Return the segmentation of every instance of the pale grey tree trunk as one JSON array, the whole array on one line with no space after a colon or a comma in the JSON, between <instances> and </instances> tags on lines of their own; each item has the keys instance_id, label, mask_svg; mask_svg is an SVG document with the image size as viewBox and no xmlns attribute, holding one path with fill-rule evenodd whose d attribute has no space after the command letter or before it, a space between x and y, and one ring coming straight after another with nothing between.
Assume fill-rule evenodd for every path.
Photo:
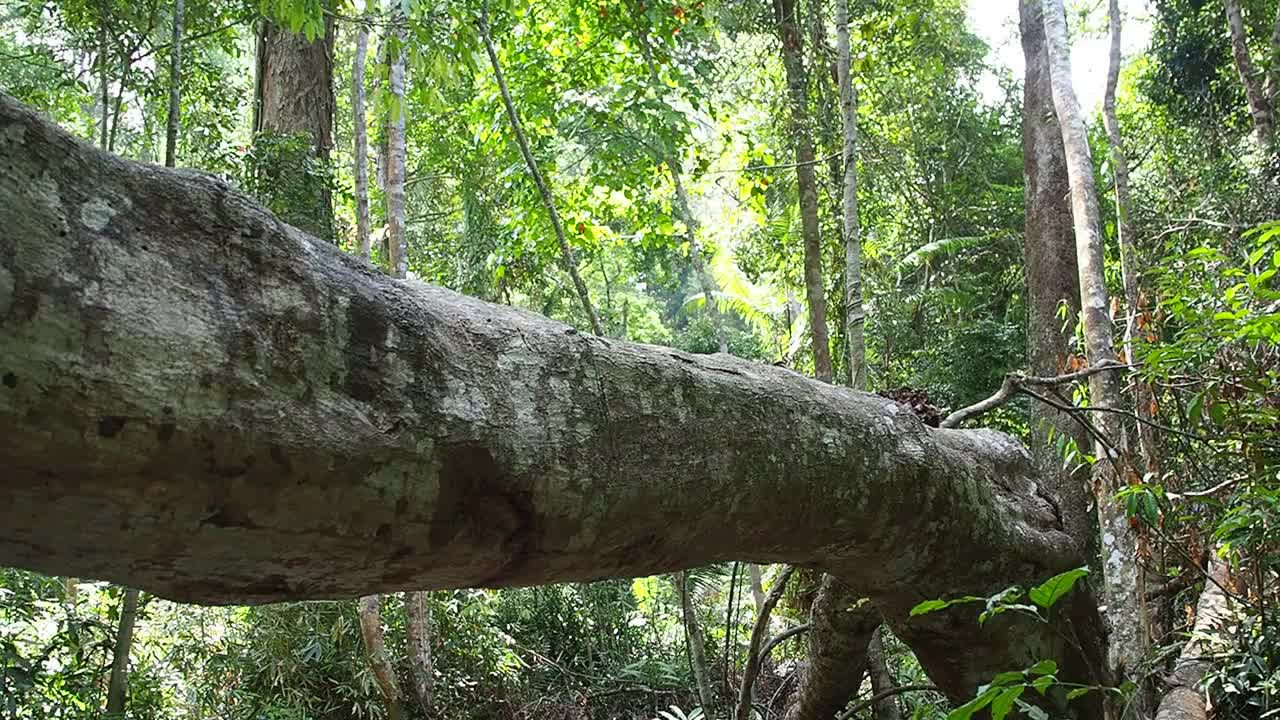
<instances>
[{"instance_id":1,"label":"pale grey tree trunk","mask_svg":"<svg viewBox=\"0 0 1280 720\"><path fill-rule=\"evenodd\" d=\"M165 166L174 167L176 163L176 154L177 138L180 125L181 105L180 107L182 68L182 42L184 31L184 0L174 0L170 54L168 111L166 126Z\"/></svg>"},{"instance_id":2,"label":"pale grey tree trunk","mask_svg":"<svg viewBox=\"0 0 1280 720\"><path fill-rule=\"evenodd\" d=\"M371 259L371 226L369 200L368 165L368 145L366 109L365 69L368 51L369 32L365 22L370 14L366 11L366 17L361 19L357 30L352 72L352 100L354 157L353 162L354 187L356 211L356 238L359 257L367 261Z\"/></svg>"},{"instance_id":3,"label":"pale grey tree trunk","mask_svg":"<svg viewBox=\"0 0 1280 720\"><path fill-rule=\"evenodd\" d=\"M1215 555L1210 562L1205 583L1196 607L1195 618L1191 633L1167 679L1168 689L1161 700L1155 716L1156 720L1205 720L1209 717L1205 694L1202 687L1205 677L1214 667L1213 659L1231 651L1221 639L1229 636L1229 627L1238 611L1225 589L1229 579L1229 565Z\"/></svg>"},{"instance_id":4,"label":"pale grey tree trunk","mask_svg":"<svg viewBox=\"0 0 1280 720\"><path fill-rule=\"evenodd\" d=\"M482 11L477 25L491 63L495 79L500 91L507 117L517 141L519 148L550 218L561 254L562 263L572 280L583 310L594 333L598 336L604 336L603 328L591 301L588 289L579 271L575 253L567 238L551 189L541 172L527 141L519 115L509 92L498 54L492 39L486 13Z\"/></svg>"},{"instance_id":5,"label":"pale grey tree trunk","mask_svg":"<svg viewBox=\"0 0 1280 720\"><path fill-rule=\"evenodd\" d=\"M705 637L688 586L688 571L682 571L669 576L677 591L681 605L682 619L684 625L687 648L701 705L707 718L714 718L714 694L711 687L709 671L705 653Z\"/></svg>"},{"instance_id":6,"label":"pale grey tree trunk","mask_svg":"<svg viewBox=\"0 0 1280 720\"><path fill-rule=\"evenodd\" d=\"M408 275L408 249L406 227L405 177L407 157L406 130L407 100L405 88L405 63L407 52L403 4L398 0L392 0L387 42L389 67L388 76L392 105L385 129L387 140L386 219L391 276L402 279Z\"/></svg>"},{"instance_id":7,"label":"pale grey tree trunk","mask_svg":"<svg viewBox=\"0 0 1280 720\"><path fill-rule=\"evenodd\" d=\"M845 305L846 340L851 386L863 390L866 385L864 315L862 295L860 226L858 213L857 184L857 92L852 78L851 45L848 25L850 20L848 0L836 0L837 68L843 134L842 150L843 172L842 195L842 223L845 254Z\"/></svg>"},{"instance_id":8,"label":"pale grey tree trunk","mask_svg":"<svg viewBox=\"0 0 1280 720\"><path fill-rule=\"evenodd\" d=\"M817 185L814 166L816 162L811 133L807 94L807 77L803 55L803 37L798 26L795 0L774 0L775 17L781 45L790 109L789 131L796 148L796 167L804 252L804 274L816 377L823 382L833 382L833 375L826 315L826 301L822 269L822 248L818 208Z\"/></svg>"},{"instance_id":9,"label":"pale grey tree trunk","mask_svg":"<svg viewBox=\"0 0 1280 720\"><path fill-rule=\"evenodd\" d=\"M1043 20L1054 104L1060 124L1070 186L1081 298L1081 312L1088 364L1095 367L1115 360L1108 293L1105 281L1103 241L1095 179L1085 123L1071 81L1071 73L1065 11L1062 0L1045 0ZM1103 583L1110 629L1110 664L1115 673L1137 673L1148 646L1145 605L1138 561L1138 539L1125 514L1123 506L1113 497L1128 479L1122 476L1128 461L1122 448L1113 447L1124 442L1125 430L1114 413L1099 413L1092 420L1111 446L1097 445L1098 462L1093 466L1103 561ZM1090 378L1090 403L1092 407L1122 408L1119 382L1115 373L1098 373Z\"/></svg>"},{"instance_id":10,"label":"pale grey tree trunk","mask_svg":"<svg viewBox=\"0 0 1280 720\"><path fill-rule=\"evenodd\" d=\"M414 690L423 713L430 717L434 712L434 665L431 647L432 629L432 620L428 601L428 593L424 591L405 592L403 597L406 616L406 641Z\"/></svg>"},{"instance_id":11,"label":"pale grey tree trunk","mask_svg":"<svg viewBox=\"0 0 1280 720\"><path fill-rule=\"evenodd\" d=\"M1104 99L1104 121L1109 143L1117 219L1117 233L1122 265L1122 274L1126 308L1126 319L1123 342L1127 362L1136 364L1140 361L1138 343L1139 323L1148 315L1142 306L1135 232L1131 216L1128 161L1116 109L1116 92L1122 59L1121 40L1122 20L1118 0L1109 0L1108 11L1110 34L1109 64ZM1151 386L1139 378L1135 378L1133 396L1136 416L1146 421L1135 424L1138 443L1146 472L1155 478L1159 478L1159 456L1158 441L1153 423L1155 419L1154 396Z\"/></svg>"},{"instance_id":12,"label":"pale grey tree trunk","mask_svg":"<svg viewBox=\"0 0 1280 720\"><path fill-rule=\"evenodd\" d=\"M125 713L128 692L129 660L139 601L139 590L126 588L122 594L121 607L113 653L113 659L107 694L106 713L108 717L119 717Z\"/></svg>"},{"instance_id":13,"label":"pale grey tree trunk","mask_svg":"<svg viewBox=\"0 0 1280 720\"><path fill-rule=\"evenodd\" d=\"M389 720L399 720L403 717L402 696L393 666L386 647L380 612L381 597L377 595L367 595L359 598L358 612L361 634L370 667L387 711Z\"/></svg>"},{"instance_id":14,"label":"pale grey tree trunk","mask_svg":"<svg viewBox=\"0 0 1280 720\"><path fill-rule=\"evenodd\" d=\"M875 631L868 646L867 664L873 695L881 698L873 703L875 720L900 720L902 716L896 696L890 694L891 690L897 686L888 668L887 659L882 638L884 630L882 628Z\"/></svg>"},{"instance_id":15,"label":"pale grey tree trunk","mask_svg":"<svg viewBox=\"0 0 1280 720\"><path fill-rule=\"evenodd\" d=\"M830 575L824 575L810 614L809 649L797 690L785 715L786 720L828 720L844 708L850 699L856 695L866 671L870 641L881 623L880 613L858 591Z\"/></svg>"},{"instance_id":16,"label":"pale grey tree trunk","mask_svg":"<svg viewBox=\"0 0 1280 720\"><path fill-rule=\"evenodd\" d=\"M774 586L761 604L755 618L747 652L747 659L743 673L735 716L736 720L751 720L753 690L755 681L763 664L764 657L761 651L767 643L767 630L773 609L781 598L794 571L794 567L787 567L776 580Z\"/></svg>"},{"instance_id":17,"label":"pale grey tree trunk","mask_svg":"<svg viewBox=\"0 0 1280 720\"><path fill-rule=\"evenodd\" d=\"M1239 0L1223 0L1224 7L1230 34L1234 62L1244 88L1258 143L1264 147L1270 144L1274 135L1274 111L1272 101L1267 95L1264 89L1264 76L1254 66L1248 44L1248 38Z\"/></svg>"},{"instance_id":18,"label":"pale grey tree trunk","mask_svg":"<svg viewBox=\"0 0 1280 720\"><path fill-rule=\"evenodd\" d=\"M733 559L810 565L839 578L874 605L948 696L962 701L996 673L1053 657L1065 681L1095 682L1101 631L1087 591L1066 599L1050 626L1010 616L980 627L970 606L913 618L909 612L921 599L989 594L1081 564L1021 444L993 430L934 430L891 401L723 355L696 355L580 334L558 322L411 281L398 281L278 220L247 197L206 174L126 162L80 142L6 96L0 98L0 261L0 468L0 563L59 575L103 578L183 600L215 603L354 596L394 590L505 586L657 574Z\"/></svg>"}]
</instances>

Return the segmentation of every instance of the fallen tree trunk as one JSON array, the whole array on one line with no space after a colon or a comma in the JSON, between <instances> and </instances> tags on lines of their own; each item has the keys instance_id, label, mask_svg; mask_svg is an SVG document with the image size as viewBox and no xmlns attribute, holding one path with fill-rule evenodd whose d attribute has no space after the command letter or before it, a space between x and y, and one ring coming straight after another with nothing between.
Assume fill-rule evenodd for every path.
<instances>
[{"instance_id":1,"label":"fallen tree trunk","mask_svg":"<svg viewBox=\"0 0 1280 720\"><path fill-rule=\"evenodd\" d=\"M1205 694L1201 687L1205 675L1212 667L1213 659L1227 642L1220 639L1232 617L1233 608L1225 587L1229 580L1228 564L1214 556L1210 562L1203 591L1197 603L1194 623L1190 635L1167 681L1169 686L1157 709L1156 720L1205 720L1208 716Z\"/></svg>"},{"instance_id":2,"label":"fallen tree trunk","mask_svg":"<svg viewBox=\"0 0 1280 720\"><path fill-rule=\"evenodd\" d=\"M997 432L933 430L891 400L806 379L785 369L587 336L555 321L411 281L397 280L279 221L242 194L206 174L130 163L79 142L6 96L0 96L0 502L0 562L55 574L102 578L193 603L236 603L353 596L407 589L521 585L655 574L731 559L809 564L836 576L872 600L945 691L962 700L998 672L1057 657L1064 678L1090 678L1098 660L1065 646L1054 629L1004 616L979 628L971 607L909 619L910 609L924 599L996 592L1015 582L1032 582L1080 563L1020 444ZM1081 599L1075 635L1100 643L1093 605Z\"/></svg>"}]
</instances>

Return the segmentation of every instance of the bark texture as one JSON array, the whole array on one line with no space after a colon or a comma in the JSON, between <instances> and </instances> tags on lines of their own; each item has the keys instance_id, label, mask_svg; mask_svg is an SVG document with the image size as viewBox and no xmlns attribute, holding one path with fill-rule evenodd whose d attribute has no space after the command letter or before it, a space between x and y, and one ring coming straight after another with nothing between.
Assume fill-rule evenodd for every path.
<instances>
[{"instance_id":1,"label":"bark texture","mask_svg":"<svg viewBox=\"0 0 1280 720\"><path fill-rule=\"evenodd\" d=\"M1239 0L1222 0L1230 33L1234 62L1243 86L1259 144L1265 146L1270 144L1274 136L1274 113L1273 104L1264 87L1264 75L1258 71L1253 63L1251 53L1248 46L1248 38Z\"/></svg>"},{"instance_id":2,"label":"bark texture","mask_svg":"<svg viewBox=\"0 0 1280 720\"><path fill-rule=\"evenodd\" d=\"M371 259L371 226L369 200L368 165L368 138L366 108L365 71L367 58L369 33L367 27L361 23L357 30L352 72L353 148L354 152L353 167L356 214L356 239L358 256L367 261Z\"/></svg>"},{"instance_id":3,"label":"bark texture","mask_svg":"<svg viewBox=\"0 0 1280 720\"><path fill-rule=\"evenodd\" d=\"M804 252L804 276L816 377L823 382L832 382L834 378L826 316L826 301L823 281L821 236L819 223L817 185L815 174L815 157L808 110L807 77L803 56L803 39L797 18L795 0L773 0L786 78L790 115L789 130L796 149L796 167Z\"/></svg>"},{"instance_id":4,"label":"bark texture","mask_svg":"<svg viewBox=\"0 0 1280 720\"><path fill-rule=\"evenodd\" d=\"M387 141L387 172L385 192L388 247L390 251L390 271L395 278L404 279L408 271L408 246L406 230L406 210L405 181L407 158L406 127L407 102L405 80L406 58L407 54L404 7L400 0L393 0L386 46L389 52L388 65L388 79L392 100L392 105L385 129Z\"/></svg>"},{"instance_id":5,"label":"bark texture","mask_svg":"<svg viewBox=\"0 0 1280 720\"><path fill-rule=\"evenodd\" d=\"M824 575L810 614L809 646L806 665L796 694L786 713L786 720L828 720L840 712L857 693L867 668L869 643L881 622L880 613L855 590L831 575Z\"/></svg>"},{"instance_id":6,"label":"bark texture","mask_svg":"<svg viewBox=\"0 0 1280 720\"><path fill-rule=\"evenodd\" d=\"M754 686L765 659L765 653L761 650L767 643L768 627L773 609L781 598L794 571L794 567L787 567L779 576L770 592L759 605L748 647L746 664L743 673L736 712L736 720L750 720L751 716Z\"/></svg>"},{"instance_id":7,"label":"bark texture","mask_svg":"<svg viewBox=\"0 0 1280 720\"><path fill-rule=\"evenodd\" d=\"M705 638L692 601L688 586L688 571L682 571L671 576L679 595L689 657L698 691L700 703L706 717L714 717L713 712L715 700L710 681L710 675L705 654Z\"/></svg>"},{"instance_id":8,"label":"bark texture","mask_svg":"<svg viewBox=\"0 0 1280 720\"><path fill-rule=\"evenodd\" d=\"M1207 581L1197 604L1195 620L1190 639L1185 645L1168 680L1170 687L1161 701L1156 713L1156 720L1207 720L1208 715L1204 693L1200 686L1207 672L1212 670L1214 656L1230 648L1212 640L1224 634L1233 612L1231 601L1224 588L1228 581L1228 565L1215 557L1210 564Z\"/></svg>"},{"instance_id":9,"label":"bark texture","mask_svg":"<svg viewBox=\"0 0 1280 720\"><path fill-rule=\"evenodd\" d=\"M1081 304L1065 153L1051 89L1043 23L1042 0L1020 0L1020 25L1025 67L1022 129L1025 190L1024 267L1028 297L1028 364L1032 374L1051 377L1068 370L1069 347ZM1065 526L1086 556L1092 555L1099 537L1092 514L1087 472L1071 473L1065 469L1054 439L1061 435L1073 438L1081 449L1089 449L1093 439L1069 415L1040 402L1030 404L1031 433L1030 449L1038 472L1055 491ZM1058 314L1062 305L1066 307L1065 319Z\"/></svg>"},{"instance_id":10,"label":"bark texture","mask_svg":"<svg viewBox=\"0 0 1280 720\"><path fill-rule=\"evenodd\" d=\"M901 720L902 715L898 703L897 696L889 692L897 687L889 670L882 640L883 632L877 629L873 634L868 647L868 666L873 696L880 698L873 703L876 720Z\"/></svg>"},{"instance_id":11,"label":"bark texture","mask_svg":"<svg viewBox=\"0 0 1280 720\"><path fill-rule=\"evenodd\" d=\"M172 33L170 51L168 111L166 125L165 165L173 168L176 164L176 155L177 137L180 125L180 108L182 68L182 42L184 31L184 0L175 0L173 8Z\"/></svg>"},{"instance_id":12,"label":"bark texture","mask_svg":"<svg viewBox=\"0 0 1280 720\"><path fill-rule=\"evenodd\" d=\"M399 720L403 715L401 693L393 665L387 652L381 620L380 609L381 598L377 595L369 595L359 598L358 612L362 638L371 669L387 710L389 720Z\"/></svg>"},{"instance_id":13,"label":"bark texture","mask_svg":"<svg viewBox=\"0 0 1280 720\"><path fill-rule=\"evenodd\" d=\"M406 640L414 692L424 715L431 716L434 711L434 665L431 646L432 628L431 614L427 602L427 593L423 591L411 591L404 593L404 603L406 615Z\"/></svg>"},{"instance_id":14,"label":"bark texture","mask_svg":"<svg viewBox=\"0 0 1280 720\"><path fill-rule=\"evenodd\" d=\"M396 590L507 586L658 574L733 559L807 564L831 573L871 599L941 688L960 700L998 672L1055 657L1066 679L1091 679L1098 632L1087 596L1065 603L1086 652L1065 646L1055 629L1004 615L980 628L970 607L909 619L910 609L923 599L990 593L1081 564L1020 444L993 430L934 430L892 401L724 355L700 356L590 336L534 314L392 277L279 221L244 195L207 174L130 163L81 143L5 95L0 98L0 376L0 563L57 575L105 578L179 600L230 603L354 596Z\"/></svg>"},{"instance_id":15,"label":"bark texture","mask_svg":"<svg viewBox=\"0 0 1280 720\"><path fill-rule=\"evenodd\" d=\"M128 588L123 591L117 633L113 653L113 660L107 693L106 716L123 716L126 706L128 691L129 661L133 635L139 602L139 590Z\"/></svg>"},{"instance_id":16,"label":"bark texture","mask_svg":"<svg viewBox=\"0 0 1280 720\"><path fill-rule=\"evenodd\" d=\"M849 0L836 0L837 67L842 125L842 150L843 172L841 213L845 256L845 310L846 340L851 387L864 390L866 385L864 315L861 282L861 251L857 193L857 95L851 72L851 46L849 28Z\"/></svg>"},{"instance_id":17,"label":"bark texture","mask_svg":"<svg viewBox=\"0 0 1280 720\"><path fill-rule=\"evenodd\" d=\"M328 162L333 144L333 121L336 103L333 87L333 57L335 30L333 18L329 15L324 22L324 32L313 40L271 22L265 22L258 37L258 61L254 132L263 136L301 136L310 138L312 155L324 164ZM289 219L304 229L322 238L333 240L333 205L328 185L302 173L303 158L271 158L289 167L259 168L270 173L270 194L281 193L280 204L289 209Z\"/></svg>"},{"instance_id":18,"label":"bark texture","mask_svg":"<svg viewBox=\"0 0 1280 720\"><path fill-rule=\"evenodd\" d=\"M1104 274L1103 243L1097 193L1086 128L1071 81L1071 75L1065 11L1062 0L1045 0L1044 25L1053 101L1059 119L1070 185L1080 287L1082 321L1088 362L1091 368L1115 362L1108 294ZM1098 447L1094 472L1103 564L1103 582L1110 624L1110 666L1118 673L1136 672L1148 648L1144 598L1137 558L1138 540L1114 494L1119 490L1126 458L1112 447ZM1090 377L1090 402L1094 407L1123 408L1117 374L1105 372ZM1103 413L1092 420L1111 444L1123 443L1124 429L1114 413Z\"/></svg>"}]
</instances>

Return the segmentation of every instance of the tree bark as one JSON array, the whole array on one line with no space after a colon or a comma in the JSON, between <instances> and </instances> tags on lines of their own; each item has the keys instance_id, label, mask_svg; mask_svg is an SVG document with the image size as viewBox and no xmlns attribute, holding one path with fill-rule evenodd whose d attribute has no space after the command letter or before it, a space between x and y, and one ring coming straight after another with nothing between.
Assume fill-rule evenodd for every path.
<instances>
[{"instance_id":1,"label":"tree bark","mask_svg":"<svg viewBox=\"0 0 1280 720\"><path fill-rule=\"evenodd\" d=\"M406 639L414 690L424 715L430 717L434 712L434 666L431 648L432 622L426 591L404 592L404 603L406 615Z\"/></svg>"},{"instance_id":2,"label":"tree bark","mask_svg":"<svg viewBox=\"0 0 1280 720\"><path fill-rule=\"evenodd\" d=\"M408 248L406 230L405 176L407 159L406 130L407 101L405 87L405 59L407 54L403 4L397 0L392 0L391 18L386 45L389 53L388 64L389 86L393 104L386 122L387 156L386 185L385 189L388 245L390 252L390 266L392 277L406 279L408 268Z\"/></svg>"},{"instance_id":3,"label":"tree bark","mask_svg":"<svg viewBox=\"0 0 1280 720\"><path fill-rule=\"evenodd\" d=\"M1265 96L1271 104L1273 111L1273 117L1278 94L1280 96L1280 6L1277 6L1269 48L1270 52L1265 91Z\"/></svg>"},{"instance_id":4,"label":"tree bark","mask_svg":"<svg viewBox=\"0 0 1280 720\"><path fill-rule=\"evenodd\" d=\"M794 571L794 567L787 567L775 581L774 586L761 604L755 618L747 652L747 660L743 673L736 713L736 720L750 720L751 716L753 691L754 684L765 659L761 650L767 642L767 630L772 612L783 593Z\"/></svg>"},{"instance_id":5,"label":"tree bark","mask_svg":"<svg viewBox=\"0 0 1280 720\"><path fill-rule=\"evenodd\" d=\"M869 643L881 622L880 613L855 590L831 575L825 575L810 614L809 647L807 661L796 693L786 713L786 720L827 720L840 712L857 692L867 668Z\"/></svg>"},{"instance_id":6,"label":"tree bark","mask_svg":"<svg viewBox=\"0 0 1280 720\"><path fill-rule=\"evenodd\" d=\"M849 0L836 0L837 72L840 96L840 109L843 129L842 138L843 179L842 186L842 223L845 254L845 306L846 340L851 386L858 389L866 389L864 320L861 282L861 251L857 191L857 92L852 79L851 48L849 29Z\"/></svg>"},{"instance_id":7,"label":"tree bark","mask_svg":"<svg viewBox=\"0 0 1280 720\"><path fill-rule=\"evenodd\" d=\"M1264 76L1258 72L1253 63L1248 44L1248 39L1239 0L1222 0L1230 33L1234 62L1244 88L1258 143L1264 147L1270 145L1274 135L1274 118L1272 101L1267 95L1264 89Z\"/></svg>"},{"instance_id":8,"label":"tree bark","mask_svg":"<svg viewBox=\"0 0 1280 720\"><path fill-rule=\"evenodd\" d=\"M323 35L310 42L304 34L292 32L272 22L265 22L259 34L259 50L254 133L275 136L303 135L311 139L311 154L322 163L328 163L333 145L333 121L336 103L333 86L333 53L335 38L335 26L332 16L326 16ZM328 185L296 178L289 174L284 184L299 186L289 198L289 219L303 229L325 239L333 240L333 210L331 194ZM296 167L290 172L300 172Z\"/></svg>"},{"instance_id":9,"label":"tree bark","mask_svg":"<svg viewBox=\"0 0 1280 720\"><path fill-rule=\"evenodd\" d=\"M1065 11L1061 0L1045 0L1044 27L1054 105L1059 119L1070 185L1087 361L1091 367L1115 362L1108 294L1104 275L1103 242L1096 188L1086 126L1072 86ZM1137 671L1147 649L1145 601L1137 559L1138 538L1114 495L1127 480L1121 474L1127 459L1110 447L1096 447L1097 463L1093 466L1103 559L1103 583L1110 624L1110 664L1114 672L1124 674ZM1095 407L1122 408L1119 383L1115 373L1097 373L1090 378L1090 404ZM1103 413L1093 419L1104 437L1112 443L1121 443L1125 432L1115 413Z\"/></svg>"},{"instance_id":10,"label":"tree bark","mask_svg":"<svg viewBox=\"0 0 1280 720\"><path fill-rule=\"evenodd\" d=\"M697 687L700 703L706 717L713 718L714 699L705 652L705 638L688 589L688 571L681 571L670 576L679 596L689 658Z\"/></svg>"},{"instance_id":11,"label":"tree bark","mask_svg":"<svg viewBox=\"0 0 1280 720\"><path fill-rule=\"evenodd\" d=\"M370 667L386 708L389 720L399 720L403 717L402 698L394 668L386 649L380 614L380 595L367 595L359 598L358 612L362 639L364 643Z\"/></svg>"},{"instance_id":12,"label":"tree bark","mask_svg":"<svg viewBox=\"0 0 1280 720\"><path fill-rule=\"evenodd\" d=\"M954 699L965 698L996 673L1054 657L1064 679L1092 681L1100 632L1086 594L1065 602L1062 615L1085 645L1079 651L1060 640L1059 629L1006 615L979 627L969 606L912 618L909 611L922 599L991 593L1081 564L1020 444L993 430L933 430L894 402L723 355L699 356L579 334L561 323L414 282L397 281L277 220L247 197L206 174L130 163L81 143L5 95L0 98L0 349L0 563L57 575L105 578L184 601L237 603L352 596L403 589L506 586L659 574L731 559L808 564L838 577L872 601L938 684Z\"/></svg>"},{"instance_id":13,"label":"tree bark","mask_svg":"<svg viewBox=\"0 0 1280 720\"><path fill-rule=\"evenodd\" d=\"M1126 306L1126 321L1123 341L1127 363L1139 363L1137 340L1140 319L1146 316L1146 310L1142 307L1135 233L1131 217L1128 162L1116 110L1116 92L1122 59L1121 46L1122 19L1118 0L1109 0L1108 13L1110 32L1109 65L1103 104L1105 125L1110 149L1117 219L1117 235L1122 265L1122 275ZM1147 473L1159 479L1159 449L1154 423L1154 395L1151 385L1135 377L1133 398L1136 416L1144 421L1136 423L1138 443Z\"/></svg>"},{"instance_id":14,"label":"tree bark","mask_svg":"<svg viewBox=\"0 0 1280 720\"><path fill-rule=\"evenodd\" d=\"M123 593L116 637L113 652L113 660L108 689L106 711L108 717L123 715L126 708L128 689L129 660L139 600L139 590L126 588Z\"/></svg>"},{"instance_id":15,"label":"tree bark","mask_svg":"<svg viewBox=\"0 0 1280 720\"><path fill-rule=\"evenodd\" d=\"M1200 687L1206 673L1211 671L1215 655L1223 650L1211 638L1218 637L1224 632L1233 612L1231 600L1224 590L1229 578L1228 565L1215 556L1211 561L1205 586L1197 603L1194 626L1169 678L1170 688L1160 702L1155 716L1156 720L1207 720L1208 716L1204 694Z\"/></svg>"},{"instance_id":16,"label":"tree bark","mask_svg":"<svg viewBox=\"0 0 1280 720\"><path fill-rule=\"evenodd\" d=\"M1070 202L1070 188L1061 131L1054 106L1045 43L1042 0L1020 0L1020 25L1025 67L1022 129L1025 191L1024 266L1028 297L1028 364L1032 374L1051 378L1068 370L1070 346L1080 307L1080 289ZM1042 403L1032 403L1030 410L1031 429L1030 448L1037 470L1054 489L1065 525L1085 556L1095 555L1099 537L1092 511L1087 472L1068 471L1054 440L1063 436L1073 439L1083 453L1091 447L1092 437L1069 415ZM1058 316L1065 305L1066 317Z\"/></svg>"},{"instance_id":17,"label":"tree bark","mask_svg":"<svg viewBox=\"0 0 1280 720\"><path fill-rule=\"evenodd\" d=\"M529 146L523 127L507 86L498 55L490 34L487 14L482 13L477 25L486 48L500 92L508 119L520 150L550 218L561 254L562 263L571 277L584 312L595 335L604 337L603 328L592 304L587 287L579 271L574 250L568 240L551 190L542 174Z\"/></svg>"},{"instance_id":18,"label":"tree bark","mask_svg":"<svg viewBox=\"0 0 1280 720\"><path fill-rule=\"evenodd\" d=\"M822 268L822 249L819 220L814 148L812 143L807 94L807 77L803 57L803 38L798 25L795 0L773 0L781 45L790 107L789 130L796 148L796 168L804 249L804 274L816 377L823 382L833 382L833 373L826 317L826 304Z\"/></svg>"},{"instance_id":19,"label":"tree bark","mask_svg":"<svg viewBox=\"0 0 1280 720\"><path fill-rule=\"evenodd\" d=\"M180 107L182 68L182 40L184 32L184 0L174 0L170 57L169 95L166 127L165 166L174 167L176 163L176 154L177 138L180 125L181 105Z\"/></svg>"},{"instance_id":20,"label":"tree bark","mask_svg":"<svg viewBox=\"0 0 1280 720\"><path fill-rule=\"evenodd\" d=\"M353 168L356 211L356 238L358 256L367 261L371 259L371 226L369 202L367 121L365 106L366 93L365 86L365 69L368 51L369 30L362 20L357 30L355 51L353 60L352 79L353 142L354 150Z\"/></svg>"},{"instance_id":21,"label":"tree bark","mask_svg":"<svg viewBox=\"0 0 1280 720\"><path fill-rule=\"evenodd\" d=\"M888 667L882 639L883 630L878 630L873 633L869 646L867 662L873 695L880 699L873 703L875 720L900 720L902 716L896 697L889 692L896 686Z\"/></svg>"}]
</instances>

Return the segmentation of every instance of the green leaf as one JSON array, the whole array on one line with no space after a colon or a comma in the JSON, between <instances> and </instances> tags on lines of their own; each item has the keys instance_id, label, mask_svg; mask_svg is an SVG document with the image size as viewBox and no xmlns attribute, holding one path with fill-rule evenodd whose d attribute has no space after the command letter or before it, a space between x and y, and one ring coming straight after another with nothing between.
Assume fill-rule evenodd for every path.
<instances>
[{"instance_id":1,"label":"green leaf","mask_svg":"<svg viewBox=\"0 0 1280 720\"><path fill-rule=\"evenodd\" d=\"M1030 591L1030 599L1037 605L1046 609L1052 608L1059 600L1071 591L1079 579L1089 574L1089 569L1085 567L1080 567L1058 574Z\"/></svg>"},{"instance_id":2,"label":"green leaf","mask_svg":"<svg viewBox=\"0 0 1280 720\"><path fill-rule=\"evenodd\" d=\"M1008 688L1001 692L991 703L991 712L992 720L1003 720L1007 716L1014 705L1015 701L1022 695L1026 688L1020 685Z\"/></svg>"},{"instance_id":3,"label":"green leaf","mask_svg":"<svg viewBox=\"0 0 1280 720\"><path fill-rule=\"evenodd\" d=\"M986 601L986 598L981 598L974 596L966 596L960 598L949 600L932 600L924 601L912 608L910 615L913 617L930 613L945 609L955 605L960 604Z\"/></svg>"},{"instance_id":4,"label":"green leaf","mask_svg":"<svg viewBox=\"0 0 1280 720\"><path fill-rule=\"evenodd\" d=\"M1042 695L1044 695L1048 688L1058 681L1054 674L1045 674L1035 679L1030 685Z\"/></svg>"},{"instance_id":5,"label":"green leaf","mask_svg":"<svg viewBox=\"0 0 1280 720\"><path fill-rule=\"evenodd\" d=\"M1058 671L1058 667L1055 661L1050 659L1046 659L1039 662L1029 668L1026 672L1031 675L1053 675Z\"/></svg>"}]
</instances>

